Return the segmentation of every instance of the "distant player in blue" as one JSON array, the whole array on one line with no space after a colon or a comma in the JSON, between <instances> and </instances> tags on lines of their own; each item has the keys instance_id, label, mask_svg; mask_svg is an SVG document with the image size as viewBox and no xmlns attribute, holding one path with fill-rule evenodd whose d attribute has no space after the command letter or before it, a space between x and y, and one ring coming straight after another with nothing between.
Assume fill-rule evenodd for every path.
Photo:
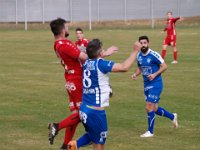
<instances>
[{"instance_id":1,"label":"distant player in blue","mask_svg":"<svg viewBox=\"0 0 200 150\"><path fill-rule=\"evenodd\" d=\"M148 128L146 132L139 137L153 137L154 135L154 128L155 114L159 115L160 116L164 116L168 118L173 121L174 128L178 128L177 115L176 113L171 113L166 110L163 108L158 106L159 101L160 99L160 95L163 89L163 85L162 78L161 74L167 69L167 65L166 64L160 55L160 54L154 51L149 48L149 40L147 36L141 36L140 38L139 36L139 41L142 46L141 50L138 54L137 56L138 68L137 68L132 76L132 80L136 80L137 76L141 74L143 75L144 85L144 94L146 101L146 108L148 119Z\"/></svg>"},{"instance_id":2,"label":"distant player in blue","mask_svg":"<svg viewBox=\"0 0 200 150\"><path fill-rule=\"evenodd\" d=\"M112 61L104 60L102 57L103 50L102 48L102 44L99 39L95 39L88 43L86 50L87 54L89 58L83 65L83 95L82 104L80 108L80 116L81 120L84 125L86 133L76 141L71 141L68 145L68 150L76 150L81 147L89 144L93 144L94 150L104 150L104 145L106 141L108 131L106 113L104 108L109 106L109 97L110 91L109 72L124 72L128 71L136 59L137 54L141 47L141 45L138 41L134 45L134 51L132 51L129 57L122 63L115 63ZM113 47L111 48L117 49L117 47Z\"/></svg>"}]
</instances>

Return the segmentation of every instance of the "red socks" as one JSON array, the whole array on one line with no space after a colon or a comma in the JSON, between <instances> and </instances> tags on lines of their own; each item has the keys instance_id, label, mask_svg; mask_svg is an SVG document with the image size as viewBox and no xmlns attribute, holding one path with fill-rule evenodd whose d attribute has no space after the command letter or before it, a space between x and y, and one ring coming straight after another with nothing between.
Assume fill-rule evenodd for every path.
<instances>
[{"instance_id":1,"label":"red socks","mask_svg":"<svg viewBox=\"0 0 200 150\"><path fill-rule=\"evenodd\" d=\"M79 114L80 113L75 113L73 114L72 114L63 120L58 124L58 131L64 128L66 128L64 139L64 144L66 144L66 145L71 141L73 137L77 126L80 121Z\"/></svg>"},{"instance_id":2,"label":"red socks","mask_svg":"<svg viewBox=\"0 0 200 150\"><path fill-rule=\"evenodd\" d=\"M166 50L162 50L162 54L161 55L163 59L165 58L166 54Z\"/></svg>"},{"instance_id":3,"label":"red socks","mask_svg":"<svg viewBox=\"0 0 200 150\"><path fill-rule=\"evenodd\" d=\"M78 124L80 122L79 113L76 113L72 114L60 122L59 122L58 126L58 130L60 130L64 128L65 128Z\"/></svg>"},{"instance_id":4,"label":"red socks","mask_svg":"<svg viewBox=\"0 0 200 150\"><path fill-rule=\"evenodd\" d=\"M64 139L64 144L67 145L72 139L76 130L77 126L79 122L76 124L74 124L74 125L67 128L66 127Z\"/></svg>"},{"instance_id":5,"label":"red socks","mask_svg":"<svg viewBox=\"0 0 200 150\"><path fill-rule=\"evenodd\" d=\"M173 54L174 60L177 61L177 55L178 51L174 51ZM162 50L162 51L161 55L163 59L165 58L166 54L166 50Z\"/></svg>"},{"instance_id":6,"label":"red socks","mask_svg":"<svg viewBox=\"0 0 200 150\"><path fill-rule=\"evenodd\" d=\"M177 51L174 51L173 56L174 56L174 60L177 61Z\"/></svg>"}]
</instances>

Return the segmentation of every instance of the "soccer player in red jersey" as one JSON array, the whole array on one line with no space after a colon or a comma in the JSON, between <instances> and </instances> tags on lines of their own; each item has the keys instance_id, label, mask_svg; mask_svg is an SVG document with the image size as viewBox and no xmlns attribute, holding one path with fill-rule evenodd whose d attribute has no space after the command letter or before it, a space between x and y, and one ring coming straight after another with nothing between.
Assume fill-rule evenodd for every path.
<instances>
[{"instance_id":1,"label":"soccer player in red jersey","mask_svg":"<svg viewBox=\"0 0 200 150\"><path fill-rule=\"evenodd\" d=\"M76 35L77 39L75 43L75 44L80 50L81 51L85 53L86 53L86 48L89 42L89 40L85 38L84 37L84 33L82 28L76 28Z\"/></svg>"},{"instance_id":2,"label":"soccer player in red jersey","mask_svg":"<svg viewBox=\"0 0 200 150\"><path fill-rule=\"evenodd\" d=\"M175 24L177 20L183 20L183 18L181 17L173 18L172 13L170 10L168 13L167 11L167 15L166 26L162 32L161 33L165 32L166 30L167 32L167 34L163 42L162 50L162 54L161 55L163 59L165 58L166 54L167 45L168 46L172 46L173 50L174 61L171 62L174 64L178 63L177 58L177 53L178 53L176 45L176 37Z\"/></svg>"},{"instance_id":3,"label":"soccer player in red jersey","mask_svg":"<svg viewBox=\"0 0 200 150\"><path fill-rule=\"evenodd\" d=\"M87 55L79 50L71 41L66 38L69 35L67 21L63 20L65 19L57 18L59 19L53 20L50 24L50 26L55 38L54 48L56 55L60 58L62 66L63 66L65 71L64 76L65 76L66 84L65 86L67 91L69 95L69 102L70 100L69 106L71 113L71 115L60 122L58 123L50 123L49 126L49 138L50 144L53 144L54 139L60 129L66 128L63 146L62 145L61 149L64 149L68 143L72 138L75 132L75 130L77 126L80 121L79 116L79 109L82 99L82 68L80 63L79 60L85 60L87 59Z\"/></svg>"},{"instance_id":4,"label":"soccer player in red jersey","mask_svg":"<svg viewBox=\"0 0 200 150\"><path fill-rule=\"evenodd\" d=\"M54 49L57 56L60 60L61 64L64 68L65 72L64 74L66 82L66 89L69 96L69 102L70 100L69 106L71 113L72 114L58 123L50 123L48 127L49 131L49 138L50 144L53 144L55 136L57 135L60 130L64 128L66 129L64 138L64 142L61 148L61 150L66 150L67 148L66 146L71 139L72 139L75 132L77 126L80 121L79 114L80 105L82 101L82 65L79 61L84 61L87 59L87 55L79 50L76 45L74 45L71 41L66 38L69 35L67 21L61 18L59 18L52 21L51 20L50 26L55 38ZM108 56L115 52L116 51L115 47L111 47L106 51L104 51L103 56Z\"/></svg>"}]
</instances>

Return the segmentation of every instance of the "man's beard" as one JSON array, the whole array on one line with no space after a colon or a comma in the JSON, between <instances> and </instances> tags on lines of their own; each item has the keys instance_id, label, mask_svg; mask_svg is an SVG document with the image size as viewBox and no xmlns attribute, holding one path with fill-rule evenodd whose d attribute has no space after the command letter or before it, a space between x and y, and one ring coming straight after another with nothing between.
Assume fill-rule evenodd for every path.
<instances>
[{"instance_id":1,"label":"man's beard","mask_svg":"<svg viewBox=\"0 0 200 150\"><path fill-rule=\"evenodd\" d=\"M66 32L65 35L66 39L69 35L69 33Z\"/></svg>"},{"instance_id":2,"label":"man's beard","mask_svg":"<svg viewBox=\"0 0 200 150\"><path fill-rule=\"evenodd\" d=\"M149 47L144 47L144 45L141 49L141 52L144 54L146 54L147 50L148 52Z\"/></svg>"}]
</instances>

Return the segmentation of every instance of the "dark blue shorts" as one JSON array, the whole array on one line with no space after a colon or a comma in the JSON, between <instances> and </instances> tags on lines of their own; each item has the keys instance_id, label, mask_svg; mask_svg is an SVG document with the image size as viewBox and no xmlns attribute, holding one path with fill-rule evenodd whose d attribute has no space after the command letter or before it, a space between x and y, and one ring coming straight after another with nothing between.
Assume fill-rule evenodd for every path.
<instances>
[{"instance_id":1,"label":"dark blue shorts","mask_svg":"<svg viewBox=\"0 0 200 150\"><path fill-rule=\"evenodd\" d=\"M158 83L146 85L144 87L144 95L147 102L158 103L160 99L160 96L162 92L163 87L162 85L162 81L159 85Z\"/></svg>"},{"instance_id":2,"label":"dark blue shorts","mask_svg":"<svg viewBox=\"0 0 200 150\"><path fill-rule=\"evenodd\" d=\"M105 110L97 110L90 108L87 106L82 104L80 108L80 116L81 120L84 125L86 131L89 135L90 138L93 143L98 144L105 144L106 141L108 128L107 127L107 121L106 114Z\"/></svg>"}]
</instances>

